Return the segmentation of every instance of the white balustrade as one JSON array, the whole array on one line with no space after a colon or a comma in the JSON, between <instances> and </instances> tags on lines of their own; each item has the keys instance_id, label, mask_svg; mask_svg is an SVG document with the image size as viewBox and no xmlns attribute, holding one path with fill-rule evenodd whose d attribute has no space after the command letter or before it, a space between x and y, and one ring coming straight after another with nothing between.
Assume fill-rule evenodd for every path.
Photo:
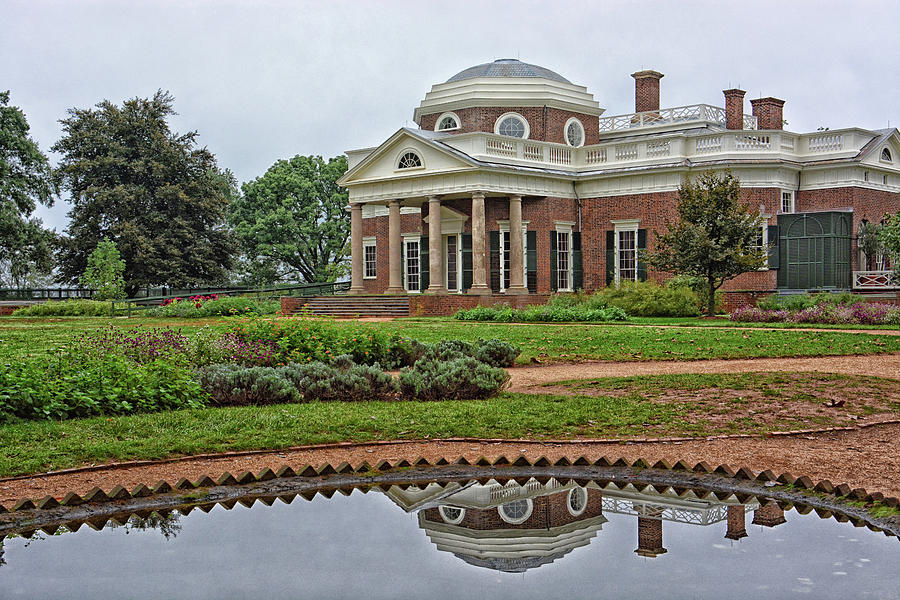
<instances>
[{"instance_id":1,"label":"white balustrade","mask_svg":"<svg viewBox=\"0 0 900 600\"><path fill-rule=\"evenodd\" d=\"M517 156L516 146L514 142L509 141L496 138L488 137L486 140L486 153L490 155L513 158Z\"/></svg>"},{"instance_id":2,"label":"white balustrade","mask_svg":"<svg viewBox=\"0 0 900 600\"><path fill-rule=\"evenodd\" d=\"M724 126L726 122L725 109L720 107L704 104L699 104L679 107L661 109L656 111L650 111L599 118L599 131L616 131L642 127L696 121L712 122ZM757 129L757 120L755 116L749 115L744 115L744 129Z\"/></svg>"},{"instance_id":3,"label":"white balustrade","mask_svg":"<svg viewBox=\"0 0 900 600\"><path fill-rule=\"evenodd\" d=\"M607 163L607 148L602 147L600 148L589 148L585 150L585 164L588 165Z\"/></svg>"},{"instance_id":4,"label":"white balustrade","mask_svg":"<svg viewBox=\"0 0 900 600\"><path fill-rule=\"evenodd\" d=\"M853 289L870 290L886 290L897 289L900 285L900 281L891 270L881 270L879 271L854 271Z\"/></svg>"},{"instance_id":5,"label":"white balustrade","mask_svg":"<svg viewBox=\"0 0 900 600\"><path fill-rule=\"evenodd\" d=\"M780 147L782 151L794 152L796 139L792 136L782 134L780 141Z\"/></svg>"},{"instance_id":6,"label":"white balustrade","mask_svg":"<svg viewBox=\"0 0 900 600\"><path fill-rule=\"evenodd\" d=\"M543 151L542 147L536 144L530 143L525 143L524 145L523 156L526 160L543 161Z\"/></svg>"},{"instance_id":7,"label":"white balustrade","mask_svg":"<svg viewBox=\"0 0 900 600\"><path fill-rule=\"evenodd\" d=\"M549 146L549 161L551 164L564 165L568 165L572 164L572 152L570 148L558 146Z\"/></svg>"},{"instance_id":8,"label":"white balustrade","mask_svg":"<svg viewBox=\"0 0 900 600\"><path fill-rule=\"evenodd\" d=\"M769 150L771 147L770 140L770 136L766 135L754 135L738 134L734 136L734 144L735 150L741 151L764 150Z\"/></svg>"},{"instance_id":9,"label":"white balustrade","mask_svg":"<svg viewBox=\"0 0 900 600\"><path fill-rule=\"evenodd\" d=\"M638 144L620 144L615 146L615 158L617 161L636 160L638 156Z\"/></svg>"},{"instance_id":10,"label":"white balustrade","mask_svg":"<svg viewBox=\"0 0 900 600\"><path fill-rule=\"evenodd\" d=\"M660 142L648 142L646 153L648 157L654 158L668 156L670 155L671 145L669 141L662 141Z\"/></svg>"},{"instance_id":11,"label":"white balustrade","mask_svg":"<svg viewBox=\"0 0 900 600\"><path fill-rule=\"evenodd\" d=\"M722 136L717 135L715 136L709 136L697 138L696 143L696 154L703 154L716 152L720 152L722 149Z\"/></svg>"},{"instance_id":12,"label":"white balustrade","mask_svg":"<svg viewBox=\"0 0 900 600\"><path fill-rule=\"evenodd\" d=\"M843 135L839 134L827 134L808 137L808 149L810 153L821 153L826 152L839 151L843 149Z\"/></svg>"}]
</instances>

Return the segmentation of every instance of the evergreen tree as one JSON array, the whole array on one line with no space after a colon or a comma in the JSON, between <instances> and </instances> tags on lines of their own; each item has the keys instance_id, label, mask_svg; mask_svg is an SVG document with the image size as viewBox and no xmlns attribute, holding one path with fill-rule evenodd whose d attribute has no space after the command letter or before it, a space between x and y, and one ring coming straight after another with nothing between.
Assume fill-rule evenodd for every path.
<instances>
[{"instance_id":1,"label":"evergreen tree","mask_svg":"<svg viewBox=\"0 0 900 600\"><path fill-rule=\"evenodd\" d=\"M174 114L173 96L159 90L152 98L126 100L121 107L104 100L92 109L72 109L63 121L64 136L51 148L62 155L58 171L62 183L71 195L70 223L61 242L60 272L63 279L75 282L86 269L88 256L104 237L114 240L125 262L126 291L130 297L139 287L161 285L185 287L223 283L232 264L233 242L224 220L229 202L237 193L235 180L230 172L219 170L214 155L205 148L197 148L196 131L180 135L171 131L167 119Z\"/></svg>"}]
</instances>

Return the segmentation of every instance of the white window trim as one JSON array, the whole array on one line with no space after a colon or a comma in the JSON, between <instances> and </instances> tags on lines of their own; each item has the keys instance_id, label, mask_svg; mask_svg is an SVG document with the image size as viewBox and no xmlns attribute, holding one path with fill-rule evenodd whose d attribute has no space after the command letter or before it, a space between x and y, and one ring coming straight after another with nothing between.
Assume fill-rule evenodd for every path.
<instances>
[{"instance_id":1,"label":"white window trim","mask_svg":"<svg viewBox=\"0 0 900 600\"><path fill-rule=\"evenodd\" d=\"M893 159L894 153L892 149L888 147L883 147L879 153L879 161L888 164L893 164ZM890 158L891 159L883 159L883 155L886 150Z\"/></svg>"},{"instance_id":2,"label":"white window trim","mask_svg":"<svg viewBox=\"0 0 900 600\"><path fill-rule=\"evenodd\" d=\"M425 170L426 164L422 153L420 150L410 147L406 147L395 155L394 163L394 171L402 173L415 172ZM407 153L412 153L418 156L422 166L415 167L399 168L400 159Z\"/></svg>"},{"instance_id":3,"label":"white window trim","mask_svg":"<svg viewBox=\"0 0 900 600\"><path fill-rule=\"evenodd\" d=\"M451 237L456 239L456 265L457 289L452 291L452 293L462 294L463 290L462 275L463 275L462 260L462 233L452 233L450 234L442 235L442 239L444 259L444 267L445 275L444 286L450 293L449 286L449 262L448 241Z\"/></svg>"},{"instance_id":4,"label":"white window trim","mask_svg":"<svg viewBox=\"0 0 900 600\"><path fill-rule=\"evenodd\" d=\"M363 279L367 279L372 280L377 279L377 246L375 237L364 237L362 241L363 245ZM375 248L375 275L366 275L366 247L371 247Z\"/></svg>"},{"instance_id":5,"label":"white window trim","mask_svg":"<svg viewBox=\"0 0 900 600\"><path fill-rule=\"evenodd\" d=\"M452 524L459 524L465 517L466 509L462 507L450 506L439 506L439 512L441 517L445 523ZM445 512L445 509L459 510L460 512L459 516L455 518L449 518Z\"/></svg>"},{"instance_id":6,"label":"white window trim","mask_svg":"<svg viewBox=\"0 0 900 600\"><path fill-rule=\"evenodd\" d=\"M529 519L533 511L533 501L529 498L524 499L527 504L527 508L524 516L515 519L507 516L503 509L505 504L498 506L497 509L499 515L504 522L511 524L521 524ZM509 501L511 502L521 500L519 499Z\"/></svg>"},{"instance_id":7,"label":"white window trim","mask_svg":"<svg viewBox=\"0 0 900 600\"><path fill-rule=\"evenodd\" d=\"M410 290L408 283L408 270L405 266L407 262L407 241L417 241L419 248L420 264L421 262L421 234L415 233L411 233L409 234L401 234L403 242L402 247L402 254L403 266L402 270L403 274L403 289L409 294L417 294L421 293L422 275L420 266L419 279L419 290Z\"/></svg>"},{"instance_id":8,"label":"white window trim","mask_svg":"<svg viewBox=\"0 0 900 600\"><path fill-rule=\"evenodd\" d=\"M575 117L570 117L566 122L563 131L563 135L565 143L571 147L580 147L584 146L585 142L585 129L583 123L579 119ZM574 146L570 144L567 135L569 127L571 123L576 123L579 127L581 131L581 143Z\"/></svg>"},{"instance_id":9,"label":"white window trim","mask_svg":"<svg viewBox=\"0 0 900 600\"><path fill-rule=\"evenodd\" d=\"M530 126L527 119L517 112L507 112L498 117L495 122L494 133L498 135L502 135L499 130L500 123L508 117L512 116L518 118L524 125L524 135L520 138L513 138L516 139L521 139L525 140L529 139L530 133ZM506 137L514 137L512 136L503 136Z\"/></svg>"},{"instance_id":10,"label":"white window trim","mask_svg":"<svg viewBox=\"0 0 900 600\"><path fill-rule=\"evenodd\" d=\"M568 265L567 286L564 288L558 286L557 292L574 292L573 245L573 238L572 234L575 223L567 221L554 221L556 235L560 233L566 233L569 239L568 250ZM558 272L551 275L558 278ZM557 268L559 263L558 254L557 252ZM558 236L557 243L558 245Z\"/></svg>"},{"instance_id":11,"label":"white window trim","mask_svg":"<svg viewBox=\"0 0 900 600\"><path fill-rule=\"evenodd\" d=\"M637 252L639 251L638 244L638 232L640 223L640 219L626 219L622 220L615 220L611 221L614 226L614 282L617 287L621 283L620 267L620 259L619 236L619 232L633 231L635 235L636 268L635 270L637 279L637 265L638 259Z\"/></svg>"},{"instance_id":12,"label":"white window trim","mask_svg":"<svg viewBox=\"0 0 900 600\"><path fill-rule=\"evenodd\" d=\"M770 214L761 214L762 242L763 248L768 250L768 222L771 216ZM766 271L770 270L767 258L766 264L758 270L760 271Z\"/></svg>"},{"instance_id":13,"label":"white window trim","mask_svg":"<svg viewBox=\"0 0 900 600\"><path fill-rule=\"evenodd\" d=\"M579 486L571 489L566 499L566 505L569 513L573 516L580 516L586 510L589 498L587 489ZM580 510L576 511L573 510L571 504L571 497L578 492L582 492L584 495L584 504Z\"/></svg>"},{"instance_id":14,"label":"white window trim","mask_svg":"<svg viewBox=\"0 0 900 600\"><path fill-rule=\"evenodd\" d=\"M505 292L505 266L504 255L507 250L504 245L505 233L510 232L510 225L508 220L498 220L500 252L500 289L501 293ZM527 227L531 221L522 221L523 251L523 281L527 288L527 254L528 250L527 243Z\"/></svg>"},{"instance_id":15,"label":"white window trim","mask_svg":"<svg viewBox=\"0 0 900 600\"><path fill-rule=\"evenodd\" d=\"M439 132L460 130L461 126L461 120L457 114L453 112L446 112L441 114L435 122L434 131ZM452 128L444 129L439 129L440 123L447 117L451 117L455 119L457 126Z\"/></svg>"},{"instance_id":16,"label":"white window trim","mask_svg":"<svg viewBox=\"0 0 900 600\"><path fill-rule=\"evenodd\" d=\"M796 199L796 192L792 190L787 190L781 189L781 202L779 208L779 213L784 214L793 214L797 212ZM791 194L791 211L783 211L784 201L784 194Z\"/></svg>"}]
</instances>

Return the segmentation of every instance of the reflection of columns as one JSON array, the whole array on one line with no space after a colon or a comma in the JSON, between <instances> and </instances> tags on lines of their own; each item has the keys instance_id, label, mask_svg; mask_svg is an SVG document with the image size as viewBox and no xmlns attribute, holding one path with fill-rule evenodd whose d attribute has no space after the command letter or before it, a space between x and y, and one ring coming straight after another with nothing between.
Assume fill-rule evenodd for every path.
<instances>
[{"instance_id":1,"label":"reflection of columns","mask_svg":"<svg viewBox=\"0 0 900 600\"><path fill-rule=\"evenodd\" d=\"M754 515L752 523L768 527L774 527L786 522L783 509L776 502L769 502L754 511Z\"/></svg>"},{"instance_id":2,"label":"reflection of columns","mask_svg":"<svg viewBox=\"0 0 900 600\"><path fill-rule=\"evenodd\" d=\"M487 255L485 242L486 234L485 209L485 200L483 192L474 192L472 196L472 250L473 272L473 281L468 293L470 294L487 295L491 293L487 283L487 274L486 263Z\"/></svg>"},{"instance_id":3,"label":"reflection of columns","mask_svg":"<svg viewBox=\"0 0 900 600\"><path fill-rule=\"evenodd\" d=\"M729 505L727 508L727 531L724 537L727 539L738 540L748 535L745 528L745 505Z\"/></svg>"},{"instance_id":4,"label":"reflection of columns","mask_svg":"<svg viewBox=\"0 0 900 600\"><path fill-rule=\"evenodd\" d=\"M663 521L659 518L651 518L640 516L638 518L638 547L635 551L638 555L650 558L654 558L661 554L668 552L663 546L662 527Z\"/></svg>"},{"instance_id":5,"label":"reflection of columns","mask_svg":"<svg viewBox=\"0 0 900 600\"><path fill-rule=\"evenodd\" d=\"M506 290L506 294L527 294L528 292L523 280L524 256L522 229L522 201L521 196L510 196L509 203L510 247L510 287Z\"/></svg>"},{"instance_id":6,"label":"reflection of columns","mask_svg":"<svg viewBox=\"0 0 900 600\"><path fill-rule=\"evenodd\" d=\"M429 273L430 283L426 291L428 293L443 293L446 291L444 287L444 264L442 248L441 210L439 197L435 196L430 196L428 200L429 214Z\"/></svg>"},{"instance_id":7,"label":"reflection of columns","mask_svg":"<svg viewBox=\"0 0 900 600\"><path fill-rule=\"evenodd\" d=\"M364 292L363 283L363 263L364 259L363 254L362 225L362 203L351 203L351 286L348 292L350 294L360 294Z\"/></svg>"},{"instance_id":8,"label":"reflection of columns","mask_svg":"<svg viewBox=\"0 0 900 600\"><path fill-rule=\"evenodd\" d=\"M391 294L400 294L404 293L401 278L402 246L401 233L400 200L390 200L389 205L388 230L389 244L389 283L386 293Z\"/></svg>"}]
</instances>

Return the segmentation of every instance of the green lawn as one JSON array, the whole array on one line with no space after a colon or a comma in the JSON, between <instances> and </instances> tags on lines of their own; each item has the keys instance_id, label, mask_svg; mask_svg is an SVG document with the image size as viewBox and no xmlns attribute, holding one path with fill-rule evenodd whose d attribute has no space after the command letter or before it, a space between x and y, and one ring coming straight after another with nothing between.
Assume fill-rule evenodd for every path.
<instances>
[{"instance_id":1,"label":"green lawn","mask_svg":"<svg viewBox=\"0 0 900 600\"><path fill-rule=\"evenodd\" d=\"M781 331L724 329L720 327L689 327L687 323L677 323L685 326L676 329L657 327L626 327L621 325L476 323L444 319L406 319L364 325L394 332L428 342L450 339L474 340L480 338L501 338L523 349L518 363L596 359L609 360L667 360L838 355L900 352L900 336L844 333L839 331L820 332L797 329ZM42 356L70 342L73 335L111 325L117 327L173 327L189 333L204 327L225 328L229 319L115 318L6 318L0 318L0 361Z\"/></svg>"}]
</instances>

